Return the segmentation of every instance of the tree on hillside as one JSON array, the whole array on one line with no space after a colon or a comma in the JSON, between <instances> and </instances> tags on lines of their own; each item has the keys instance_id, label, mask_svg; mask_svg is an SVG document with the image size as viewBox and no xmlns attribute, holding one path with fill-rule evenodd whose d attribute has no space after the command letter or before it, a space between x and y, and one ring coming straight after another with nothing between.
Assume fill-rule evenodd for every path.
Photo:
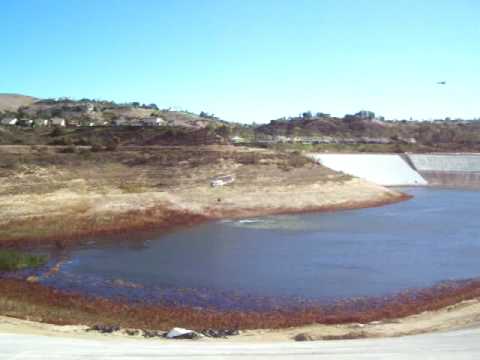
<instances>
[{"instance_id":1,"label":"tree on hillside","mask_svg":"<svg viewBox=\"0 0 480 360\"><path fill-rule=\"evenodd\" d=\"M104 120L105 121L109 123L110 123L114 120L118 119L118 115L116 113L108 111L106 111L102 113L102 116Z\"/></svg>"},{"instance_id":2,"label":"tree on hillside","mask_svg":"<svg viewBox=\"0 0 480 360\"><path fill-rule=\"evenodd\" d=\"M302 118L307 119L311 119L312 117L312 113L311 111L307 111L302 113Z\"/></svg>"},{"instance_id":3,"label":"tree on hillside","mask_svg":"<svg viewBox=\"0 0 480 360\"><path fill-rule=\"evenodd\" d=\"M50 134L51 137L56 137L63 136L65 132L64 131L63 129L57 126L52 130L52 132Z\"/></svg>"}]
</instances>

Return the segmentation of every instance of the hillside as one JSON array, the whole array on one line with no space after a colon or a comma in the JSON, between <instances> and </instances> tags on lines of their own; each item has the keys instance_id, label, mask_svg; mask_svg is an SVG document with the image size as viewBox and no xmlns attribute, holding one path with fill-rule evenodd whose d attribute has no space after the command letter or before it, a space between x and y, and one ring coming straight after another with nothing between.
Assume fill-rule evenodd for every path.
<instances>
[{"instance_id":1,"label":"hillside","mask_svg":"<svg viewBox=\"0 0 480 360\"><path fill-rule=\"evenodd\" d=\"M160 125L175 126L196 129L202 129L210 125L215 127L226 123L215 116L205 113L197 114L186 111L176 111L169 109L160 109L154 104L142 104L138 102L124 103L118 103L111 101L88 99L73 100L68 98L50 99L37 99L28 96L4 94L0 96L0 119L6 117L15 117L19 119L21 124L30 123L36 120L40 121L55 118L61 118L65 120L67 126L109 126L113 125L134 126L143 126L146 119L159 118Z\"/></svg>"},{"instance_id":2,"label":"hillside","mask_svg":"<svg viewBox=\"0 0 480 360\"><path fill-rule=\"evenodd\" d=\"M9 111L16 112L20 107L32 105L37 99L33 97L29 96L22 95L16 94L0 94L0 112Z\"/></svg>"},{"instance_id":3,"label":"hillside","mask_svg":"<svg viewBox=\"0 0 480 360\"><path fill-rule=\"evenodd\" d=\"M48 145L71 146L95 146L98 148L108 146L112 146L112 144L123 145L148 146L157 145L194 145L223 144L228 142L221 132L223 126L215 129L184 127L179 126L173 127L169 126L155 127L129 127L121 126L109 127L105 126L93 127L79 127L57 128L42 127L36 128L30 128L10 126L6 127L0 126L0 145Z\"/></svg>"},{"instance_id":4,"label":"hillside","mask_svg":"<svg viewBox=\"0 0 480 360\"><path fill-rule=\"evenodd\" d=\"M364 119L353 116L348 116L341 118L316 116L306 117L300 117L277 119L255 129L257 139L267 139L266 142L277 141L315 145L319 148L323 146L324 150L370 151L379 152L426 151L480 151L480 121L449 120L429 121L387 121L376 119Z\"/></svg>"}]
</instances>

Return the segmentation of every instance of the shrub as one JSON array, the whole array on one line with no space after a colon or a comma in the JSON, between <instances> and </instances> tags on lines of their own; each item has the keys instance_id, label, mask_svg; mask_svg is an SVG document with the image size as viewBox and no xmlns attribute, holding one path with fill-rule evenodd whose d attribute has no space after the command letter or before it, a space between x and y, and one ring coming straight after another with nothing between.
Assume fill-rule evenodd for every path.
<instances>
[{"instance_id":1,"label":"shrub","mask_svg":"<svg viewBox=\"0 0 480 360\"><path fill-rule=\"evenodd\" d=\"M260 159L259 158L258 154L256 152L253 152L249 153L241 154L241 155L237 160L238 163L245 165L254 165L258 164Z\"/></svg>"},{"instance_id":2,"label":"shrub","mask_svg":"<svg viewBox=\"0 0 480 360\"><path fill-rule=\"evenodd\" d=\"M64 132L62 128L60 127L55 127L51 133L50 134L51 137L56 137L65 135L64 134Z\"/></svg>"},{"instance_id":3,"label":"shrub","mask_svg":"<svg viewBox=\"0 0 480 360\"><path fill-rule=\"evenodd\" d=\"M118 137L114 136L108 143L106 146L106 150L109 151L116 151L120 143L120 139Z\"/></svg>"},{"instance_id":4,"label":"shrub","mask_svg":"<svg viewBox=\"0 0 480 360\"><path fill-rule=\"evenodd\" d=\"M299 168L304 166L310 163L312 163L312 160L303 155L298 151L293 151L290 155L288 159L288 165L292 167Z\"/></svg>"},{"instance_id":5,"label":"shrub","mask_svg":"<svg viewBox=\"0 0 480 360\"><path fill-rule=\"evenodd\" d=\"M90 145L90 141L86 138L85 137L81 137L81 138L76 140L75 143L76 145L83 146L88 146Z\"/></svg>"},{"instance_id":6,"label":"shrub","mask_svg":"<svg viewBox=\"0 0 480 360\"><path fill-rule=\"evenodd\" d=\"M8 250L0 250L0 271L12 271L19 270L31 267L37 267L45 264L48 259L48 257L44 255L36 255L26 254L14 251Z\"/></svg>"},{"instance_id":7,"label":"shrub","mask_svg":"<svg viewBox=\"0 0 480 360\"><path fill-rule=\"evenodd\" d=\"M13 158L7 158L5 159L1 159L0 164L0 169L12 170L16 169L18 164L18 160Z\"/></svg>"},{"instance_id":8,"label":"shrub","mask_svg":"<svg viewBox=\"0 0 480 360\"><path fill-rule=\"evenodd\" d=\"M92 152L99 152L104 150L104 147L101 145L97 143L93 143L95 144L92 144L91 149Z\"/></svg>"}]
</instances>

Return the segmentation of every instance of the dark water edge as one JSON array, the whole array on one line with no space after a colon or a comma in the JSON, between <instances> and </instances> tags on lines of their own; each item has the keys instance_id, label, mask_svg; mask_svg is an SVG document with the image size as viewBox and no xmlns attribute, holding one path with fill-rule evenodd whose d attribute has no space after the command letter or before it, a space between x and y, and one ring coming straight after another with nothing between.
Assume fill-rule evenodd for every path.
<instances>
[{"instance_id":1,"label":"dark water edge","mask_svg":"<svg viewBox=\"0 0 480 360\"><path fill-rule=\"evenodd\" d=\"M480 226L476 220L476 209L480 203L480 192L461 189L425 188L401 188L416 197L412 200L384 207L331 213L276 216L236 221L214 222L172 232L155 239L123 239L119 241L92 241L69 251L69 260L62 265L59 272L40 278L42 284L91 296L152 304L175 305L222 310L244 310L267 311L278 309L298 309L358 299L391 299L401 293L413 297L424 288L446 284L454 288L480 275L480 265L477 260L480 253Z\"/></svg>"}]
</instances>

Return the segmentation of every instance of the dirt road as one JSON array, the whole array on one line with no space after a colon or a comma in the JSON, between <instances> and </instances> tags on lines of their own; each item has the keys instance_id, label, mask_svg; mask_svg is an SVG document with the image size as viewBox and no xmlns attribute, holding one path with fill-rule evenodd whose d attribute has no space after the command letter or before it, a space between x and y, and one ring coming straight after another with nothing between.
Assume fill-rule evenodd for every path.
<instances>
[{"instance_id":1,"label":"dirt road","mask_svg":"<svg viewBox=\"0 0 480 360\"><path fill-rule=\"evenodd\" d=\"M127 360L140 359L280 359L333 359L337 360L356 359L392 359L425 360L429 359L442 360L478 359L480 355L480 328L469 330L394 338L307 342L301 343L254 343L244 344L221 342L172 340L168 343L155 341L125 340L92 340L65 338L56 338L44 336L0 333L0 360L18 359L46 359L50 360L61 359L123 359Z\"/></svg>"}]
</instances>

